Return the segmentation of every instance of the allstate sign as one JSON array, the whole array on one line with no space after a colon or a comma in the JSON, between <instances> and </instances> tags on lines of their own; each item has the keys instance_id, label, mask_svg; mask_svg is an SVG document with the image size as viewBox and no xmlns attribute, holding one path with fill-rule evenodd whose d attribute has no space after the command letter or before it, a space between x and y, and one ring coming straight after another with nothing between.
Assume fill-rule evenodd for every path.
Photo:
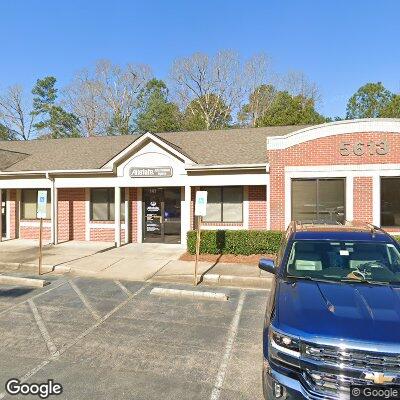
<instances>
[{"instance_id":1,"label":"allstate sign","mask_svg":"<svg viewBox=\"0 0 400 400\"><path fill-rule=\"evenodd\" d=\"M129 176L133 178L157 178L172 177L173 175L173 171L172 167L167 166L169 167L134 167L130 168L129 172Z\"/></svg>"}]
</instances>

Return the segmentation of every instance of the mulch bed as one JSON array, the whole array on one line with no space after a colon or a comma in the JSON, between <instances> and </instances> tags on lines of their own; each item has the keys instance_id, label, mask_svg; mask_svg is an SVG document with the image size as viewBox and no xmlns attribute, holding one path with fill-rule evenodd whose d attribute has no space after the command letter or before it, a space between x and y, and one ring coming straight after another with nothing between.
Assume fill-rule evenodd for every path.
<instances>
[{"instance_id":1,"label":"mulch bed","mask_svg":"<svg viewBox=\"0 0 400 400\"><path fill-rule=\"evenodd\" d=\"M251 264L258 265L259 259L262 258L275 258L275 255L269 254L242 255L224 254L217 255L211 254L200 254L199 260L202 261L217 263L230 263ZM195 255L192 255L187 252L180 256L180 260L185 261L195 261Z\"/></svg>"}]
</instances>

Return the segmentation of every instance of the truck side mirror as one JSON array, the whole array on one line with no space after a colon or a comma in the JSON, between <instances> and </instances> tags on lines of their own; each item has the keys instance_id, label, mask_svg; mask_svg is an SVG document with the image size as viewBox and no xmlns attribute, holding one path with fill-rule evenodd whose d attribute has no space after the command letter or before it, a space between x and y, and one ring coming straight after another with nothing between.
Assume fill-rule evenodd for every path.
<instances>
[{"instance_id":1,"label":"truck side mirror","mask_svg":"<svg viewBox=\"0 0 400 400\"><path fill-rule=\"evenodd\" d=\"M275 274L276 271L275 268L274 260L270 259L260 259L258 265L261 270L268 272L272 274Z\"/></svg>"}]
</instances>

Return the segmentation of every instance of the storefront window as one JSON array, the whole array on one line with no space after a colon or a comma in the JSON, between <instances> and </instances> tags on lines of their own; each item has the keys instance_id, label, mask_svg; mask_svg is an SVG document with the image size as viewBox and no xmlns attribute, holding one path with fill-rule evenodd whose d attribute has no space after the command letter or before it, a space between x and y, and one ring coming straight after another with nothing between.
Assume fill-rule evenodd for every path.
<instances>
[{"instance_id":1,"label":"storefront window","mask_svg":"<svg viewBox=\"0 0 400 400\"><path fill-rule=\"evenodd\" d=\"M345 220L345 180L341 178L339 179L292 179L292 220L316 223L343 223Z\"/></svg>"},{"instance_id":2,"label":"storefront window","mask_svg":"<svg viewBox=\"0 0 400 400\"><path fill-rule=\"evenodd\" d=\"M209 187L201 189L208 191L207 206L207 214L204 218L204 221L209 222L243 222L243 186L234 186L230 187L226 187Z\"/></svg>"},{"instance_id":3,"label":"storefront window","mask_svg":"<svg viewBox=\"0 0 400 400\"><path fill-rule=\"evenodd\" d=\"M380 213L381 219L381 226L400 226L400 177L395 177L391 178L381 178L381 209Z\"/></svg>"},{"instance_id":4,"label":"storefront window","mask_svg":"<svg viewBox=\"0 0 400 400\"><path fill-rule=\"evenodd\" d=\"M32 220L37 219L37 208L38 190L45 190L43 189L23 189L21 192L21 219L27 219ZM47 200L46 213L47 219L51 219L51 193L49 189L47 189Z\"/></svg>"},{"instance_id":5,"label":"storefront window","mask_svg":"<svg viewBox=\"0 0 400 400\"><path fill-rule=\"evenodd\" d=\"M114 192L114 188L96 188L91 190L91 221L115 221ZM121 219L125 219L125 193L124 189L121 189Z\"/></svg>"}]
</instances>

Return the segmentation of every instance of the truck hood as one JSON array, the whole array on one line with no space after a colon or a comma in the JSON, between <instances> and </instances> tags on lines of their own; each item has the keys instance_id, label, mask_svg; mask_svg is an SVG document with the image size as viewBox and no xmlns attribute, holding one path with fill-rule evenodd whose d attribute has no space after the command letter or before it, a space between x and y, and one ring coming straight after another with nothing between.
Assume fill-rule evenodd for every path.
<instances>
[{"instance_id":1,"label":"truck hood","mask_svg":"<svg viewBox=\"0 0 400 400\"><path fill-rule=\"evenodd\" d=\"M285 332L310 340L316 337L338 340L370 342L383 344L400 343L400 287L385 285L372 285L352 283L334 283L316 282L299 280L294 283L280 281L277 288L278 292L274 325Z\"/></svg>"}]
</instances>

